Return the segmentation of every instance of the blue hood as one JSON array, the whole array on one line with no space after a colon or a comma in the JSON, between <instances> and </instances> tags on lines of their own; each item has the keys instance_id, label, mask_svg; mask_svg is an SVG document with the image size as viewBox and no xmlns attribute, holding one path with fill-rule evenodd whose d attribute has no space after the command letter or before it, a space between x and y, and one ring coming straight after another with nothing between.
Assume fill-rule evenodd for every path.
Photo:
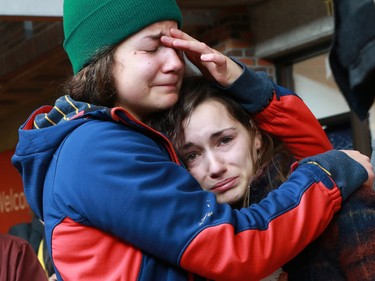
<instances>
[{"instance_id":1,"label":"blue hood","mask_svg":"<svg viewBox=\"0 0 375 281\"><path fill-rule=\"evenodd\" d=\"M43 208L42 204L44 180L51 160L55 151L64 140L69 133L82 124L90 120L89 118L81 118L83 117L99 115L107 119L111 118L107 113L105 108L93 106L89 104L72 100L69 96L62 96L56 102L54 107L50 106L45 106L37 109L19 129L19 141L12 159L12 163L21 174L23 182L25 195L31 208L39 218L43 219Z\"/></svg>"}]
</instances>

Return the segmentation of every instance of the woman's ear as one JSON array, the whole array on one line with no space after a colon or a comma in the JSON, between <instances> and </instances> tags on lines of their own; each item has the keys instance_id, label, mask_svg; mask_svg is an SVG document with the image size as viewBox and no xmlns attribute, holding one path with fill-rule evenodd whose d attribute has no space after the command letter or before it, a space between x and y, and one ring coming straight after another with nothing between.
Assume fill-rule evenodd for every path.
<instances>
[{"instance_id":1,"label":"woman's ear","mask_svg":"<svg viewBox=\"0 0 375 281\"><path fill-rule=\"evenodd\" d=\"M253 144L256 151L259 151L262 146L262 136L260 132L257 128L256 123L250 117L249 121L251 128L249 129L251 133L252 132L256 131L255 132L254 140Z\"/></svg>"},{"instance_id":2,"label":"woman's ear","mask_svg":"<svg viewBox=\"0 0 375 281\"><path fill-rule=\"evenodd\" d=\"M262 146L262 137L260 132L258 131L260 130L256 130L256 132L254 140L254 145L256 150L260 150L260 149Z\"/></svg>"}]
</instances>

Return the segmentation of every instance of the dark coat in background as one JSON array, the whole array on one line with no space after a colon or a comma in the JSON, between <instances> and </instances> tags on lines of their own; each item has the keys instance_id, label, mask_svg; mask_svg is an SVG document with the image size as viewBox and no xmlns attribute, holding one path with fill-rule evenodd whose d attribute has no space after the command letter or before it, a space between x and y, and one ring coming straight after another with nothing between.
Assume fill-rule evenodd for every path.
<instances>
[{"instance_id":1,"label":"dark coat in background","mask_svg":"<svg viewBox=\"0 0 375 281\"><path fill-rule=\"evenodd\" d=\"M339 88L347 101L350 108L362 121L366 118L369 110L373 103L375 96L375 0L334 0L334 37L329 59L333 75Z\"/></svg>"}]
</instances>

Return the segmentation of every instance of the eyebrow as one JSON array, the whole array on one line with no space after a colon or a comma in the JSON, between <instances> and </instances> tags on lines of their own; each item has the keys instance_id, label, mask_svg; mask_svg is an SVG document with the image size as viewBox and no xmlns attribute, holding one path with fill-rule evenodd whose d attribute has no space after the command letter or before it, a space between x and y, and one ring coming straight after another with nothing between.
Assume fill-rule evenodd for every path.
<instances>
[{"instance_id":1,"label":"eyebrow","mask_svg":"<svg viewBox=\"0 0 375 281\"><path fill-rule=\"evenodd\" d=\"M161 37L165 35L165 33L161 32L157 33L159 34L152 34L144 36L142 39L149 39L156 40L160 40Z\"/></svg>"},{"instance_id":2,"label":"eyebrow","mask_svg":"<svg viewBox=\"0 0 375 281\"><path fill-rule=\"evenodd\" d=\"M226 128L215 132L211 134L209 139L211 140L216 138L226 132L226 131L233 130L235 131L237 129L233 127L228 127L230 128ZM188 142L184 144L181 148L182 150L186 150L195 145L193 142Z\"/></svg>"}]
</instances>

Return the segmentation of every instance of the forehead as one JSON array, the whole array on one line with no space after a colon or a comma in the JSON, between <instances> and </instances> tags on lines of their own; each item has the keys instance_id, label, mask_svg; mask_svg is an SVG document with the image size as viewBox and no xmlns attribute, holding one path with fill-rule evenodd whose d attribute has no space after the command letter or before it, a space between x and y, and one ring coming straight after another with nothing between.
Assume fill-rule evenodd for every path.
<instances>
[{"instance_id":1,"label":"forehead","mask_svg":"<svg viewBox=\"0 0 375 281\"><path fill-rule=\"evenodd\" d=\"M132 40L138 40L142 38L147 38L151 36L164 35L170 35L170 28L177 28L177 23L174 21L161 21L150 25L144 28L127 39Z\"/></svg>"},{"instance_id":2,"label":"forehead","mask_svg":"<svg viewBox=\"0 0 375 281\"><path fill-rule=\"evenodd\" d=\"M177 23L173 21L161 21L150 25L121 42L117 47L115 55L118 56L127 56L132 54L136 51L139 50L148 45L155 42L160 42L160 37L163 35L170 35L170 28L177 28Z\"/></svg>"},{"instance_id":3,"label":"forehead","mask_svg":"<svg viewBox=\"0 0 375 281\"><path fill-rule=\"evenodd\" d=\"M220 130L230 127L236 127L234 128L244 127L240 123L231 116L224 105L217 101L213 100L209 100L204 102L197 107L193 110L191 115L183 121L184 130L185 134L185 139L194 138L194 139L205 138L209 137L213 134Z\"/></svg>"},{"instance_id":4,"label":"forehead","mask_svg":"<svg viewBox=\"0 0 375 281\"><path fill-rule=\"evenodd\" d=\"M202 120L209 120L212 122L216 120L220 123L220 121L233 122L237 122L239 121L235 120L229 112L225 105L220 101L211 98L211 99L206 100L193 109L190 116L190 119L198 119L199 122L199 118L205 118ZM214 118L212 117L216 115L216 116L220 116L220 118Z\"/></svg>"}]
</instances>

